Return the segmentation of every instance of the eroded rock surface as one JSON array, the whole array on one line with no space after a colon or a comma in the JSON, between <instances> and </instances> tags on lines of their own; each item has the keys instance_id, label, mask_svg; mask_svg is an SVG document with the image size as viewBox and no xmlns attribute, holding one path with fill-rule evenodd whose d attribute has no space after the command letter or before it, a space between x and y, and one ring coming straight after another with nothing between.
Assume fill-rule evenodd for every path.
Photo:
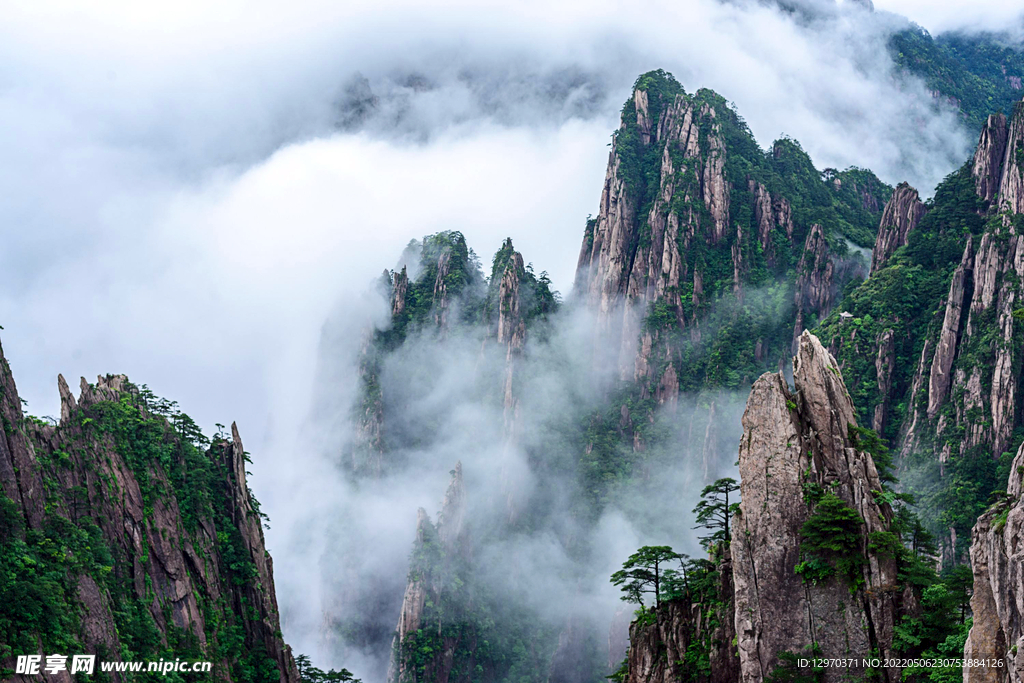
<instances>
[{"instance_id":1,"label":"eroded rock surface","mask_svg":"<svg viewBox=\"0 0 1024 683\"><path fill-rule=\"evenodd\" d=\"M920 201L917 190L902 182L896 187L891 198L884 208L872 257L871 273L875 272L885 264L897 249L906 244L909 232L915 228L927 210L924 203Z\"/></svg>"},{"instance_id":2,"label":"eroded rock surface","mask_svg":"<svg viewBox=\"0 0 1024 683\"><path fill-rule=\"evenodd\" d=\"M9 365L0 349L0 409L5 427L0 436L0 482L20 521L13 529L0 530L0 541L27 530L46 534L47 524L94 524L99 535L90 542L109 551L113 566L107 571L70 570L82 612L72 616L73 634L89 653L102 652L107 660L120 660L125 647L122 616L135 609L139 619L151 620L157 637L165 643L191 638L202 658L213 659L218 680L232 681L233 666L251 653L253 666L275 666L281 683L299 683L292 653L282 640L270 556L265 549L261 513L246 484L246 457L236 425L232 425L230 440L215 440L206 453L212 481L194 481L193 491L214 499L208 507L186 497L171 479L180 465L172 459L185 457L179 448L160 458L143 439L154 431L171 446L185 438L164 419L152 413L144 398L123 374L100 376L94 385L81 379L81 394L76 400L62 376L57 381L62 404L60 424L44 425L24 417ZM119 425L137 419L149 432L119 433ZM232 659L223 659L220 652L233 652ZM43 486L43 473L51 480L49 486ZM13 668L13 660L0 663Z\"/></svg>"},{"instance_id":3,"label":"eroded rock surface","mask_svg":"<svg viewBox=\"0 0 1024 683\"><path fill-rule=\"evenodd\" d=\"M680 680L692 680L698 683L735 683L739 678L739 661L736 650L733 611L733 577L731 553L727 547L718 559L718 605L689 602L681 599L664 602L656 611L654 624L633 623L630 628L629 648L627 653L628 671L625 683L674 683ZM710 673L695 672L687 662L687 651L692 644L708 651Z\"/></svg>"},{"instance_id":4,"label":"eroded rock surface","mask_svg":"<svg viewBox=\"0 0 1024 683\"><path fill-rule=\"evenodd\" d=\"M886 505L877 504L871 491L882 489L872 458L852 445L848 425L855 424L854 409L835 361L814 336L806 332L800 336L794 374L795 392L790 391L782 374L765 374L755 382L742 421L744 429L739 456L741 484L740 514L735 517L732 546L736 603L735 615L741 676L743 683L760 682L776 668L780 652L805 653L815 643L826 657L870 657L873 650L890 656L897 608L893 595L896 585L895 561L867 552L867 537L871 532L888 530L892 512ZM858 513L863 521L860 547L864 558L863 583L852 592L846 580L836 575L818 584L808 583L793 570L801 560L801 528L813 511L804 499L805 485L815 485L832 492ZM845 671L825 670L826 682L865 673L857 668ZM899 670L888 670L882 673L891 682L899 681Z\"/></svg>"},{"instance_id":5,"label":"eroded rock surface","mask_svg":"<svg viewBox=\"0 0 1024 683\"><path fill-rule=\"evenodd\" d=\"M1004 667L964 667L964 683L1019 683L1024 677L1024 500L1021 495L1024 475L1024 444L1013 459L1007 489L1007 498L994 506L981 516L973 529L970 556L974 577L974 588L971 604L973 623L964 651L964 659L1004 659Z\"/></svg>"}]
</instances>

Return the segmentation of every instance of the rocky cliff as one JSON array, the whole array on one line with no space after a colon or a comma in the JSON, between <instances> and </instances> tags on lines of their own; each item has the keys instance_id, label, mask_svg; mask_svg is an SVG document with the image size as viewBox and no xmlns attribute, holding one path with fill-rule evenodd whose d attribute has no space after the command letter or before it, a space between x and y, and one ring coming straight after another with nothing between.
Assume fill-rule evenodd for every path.
<instances>
[{"instance_id":1,"label":"rocky cliff","mask_svg":"<svg viewBox=\"0 0 1024 683\"><path fill-rule=\"evenodd\" d=\"M119 375L100 376L94 385L83 379L77 400L62 376L58 376L62 418L55 425L23 414L10 367L0 351L0 408L4 429L0 439L0 564L15 577L13 585L0 579L0 664L11 669L15 654L94 653L102 661L180 659L213 660L215 681L299 681L290 649L282 641L270 557L265 548L261 512L246 484L246 454L234 424L229 438L219 436L210 444L188 418ZM46 680L72 680L65 671Z\"/></svg>"},{"instance_id":2,"label":"rocky cliff","mask_svg":"<svg viewBox=\"0 0 1024 683\"><path fill-rule=\"evenodd\" d=\"M388 683L406 683L412 681L469 681L475 667L476 627L466 616L470 606L463 582L467 577L465 570L469 549L464 527L465 497L461 461L455 467L436 525L422 508L418 511L417 532L413 549L409 577L394 638L392 659L388 674Z\"/></svg>"},{"instance_id":3,"label":"rocky cliff","mask_svg":"<svg viewBox=\"0 0 1024 683\"><path fill-rule=\"evenodd\" d=\"M919 200L918 192L906 183L901 183L895 189L883 212L872 256L871 272L875 272L884 265L897 249L906 244L909 232L915 228L926 211L924 203Z\"/></svg>"},{"instance_id":4,"label":"rocky cliff","mask_svg":"<svg viewBox=\"0 0 1024 683\"><path fill-rule=\"evenodd\" d=\"M1013 460L1005 497L980 517L973 530L970 558L974 576L974 587L971 605L973 624L964 649L964 659L1004 660L1004 666L964 666L964 683L1019 683L1024 677L1024 499L1021 494L1024 489L1024 444Z\"/></svg>"},{"instance_id":5,"label":"rocky cliff","mask_svg":"<svg viewBox=\"0 0 1024 683\"><path fill-rule=\"evenodd\" d=\"M681 301L685 291L698 306L704 294L704 269L684 257L695 239L715 246L725 239L729 218L729 187L724 177L725 147L717 112L713 104L676 93L674 97L637 88L623 115L624 121L610 154L598 217L585 236L578 261L576 289L597 312L600 329L622 345L619 361L622 380L650 374L649 359L643 348L634 360L639 318L647 305L666 298L683 326L690 322ZM652 152L661 148L658 186L641 189L622 162L623 148L636 142L628 138L633 129L630 113L635 115L642 150ZM643 193L654 193L653 201L647 201Z\"/></svg>"},{"instance_id":6,"label":"rocky cliff","mask_svg":"<svg viewBox=\"0 0 1024 683\"><path fill-rule=\"evenodd\" d=\"M967 236L959 263L951 275L926 381L918 382L928 390L923 407L934 434L934 447L943 461L954 455L982 448L997 457L1010 446L1012 432L1021 423L1016 397L1019 393L1019 352L1014 345L1015 312L1020 298L1020 279L1024 272L1024 237L1012 214L1024 211L1020 186L1022 174L1019 149L1024 149L1024 107L1018 106L1007 130L1003 116L990 117L970 167L978 197L991 202L985 230L979 237ZM919 427L906 432L901 447L906 454L921 444L922 432ZM964 387L964 392L952 391L956 387Z\"/></svg>"},{"instance_id":7,"label":"rocky cliff","mask_svg":"<svg viewBox=\"0 0 1024 683\"><path fill-rule=\"evenodd\" d=\"M911 187L902 184L892 196L880 225L872 275L842 302L843 317L833 314L817 329L837 359L864 425L869 423L896 448L901 469L921 485L938 480L939 491L928 495L937 503L925 513L930 529L940 537L942 565L965 561L971 527L988 502L988 492L1002 486L997 471L1019 444L1021 383L1021 276L1024 272L1024 224L1021 219L1020 184L1024 144L1024 106L1017 106L1011 118L995 114L986 121L973 158L936 188L934 198L922 206ZM974 482L967 498L957 482Z\"/></svg>"},{"instance_id":8,"label":"rocky cliff","mask_svg":"<svg viewBox=\"0 0 1024 683\"><path fill-rule=\"evenodd\" d=\"M496 341L505 351L505 364L502 382L502 398L504 445L502 459L502 487L505 494L508 520L510 524L515 523L520 502L516 484L509 470L517 443L520 418L520 399L517 384L518 365L526 343L525 303L522 299L521 290L526 273L522 255L513 248L512 241L509 237L504 243L497 259L492 277L500 279L497 289L497 324Z\"/></svg>"},{"instance_id":9,"label":"rocky cliff","mask_svg":"<svg viewBox=\"0 0 1024 683\"><path fill-rule=\"evenodd\" d=\"M1004 114L1000 113L989 116L980 136L979 142L972 160L972 174L975 180L977 194L985 201L992 201L999 192L1003 163L1005 156L1007 136L1007 120Z\"/></svg>"},{"instance_id":10,"label":"rocky cliff","mask_svg":"<svg viewBox=\"0 0 1024 683\"><path fill-rule=\"evenodd\" d=\"M413 681L441 681L500 680L510 668L521 667L524 653L500 651L511 632L524 639L537 637L541 627L505 613L516 606L496 605L497 594L493 586L483 586L474 580L479 569L471 550L471 538L467 523L466 500L461 463L456 466L436 524L420 509L408 578L393 642L388 680L394 683ZM498 529L477 530L476 542L483 542L515 532L523 505L518 463L522 458L520 438L520 371L530 323L552 310L554 301L545 281L537 278L508 238L494 256L486 290L474 301L475 292L464 289L448 304L451 311L460 311L462 325L479 324L485 354L497 365L494 385L484 389L483 400L498 407L502 416L498 490L503 498L504 514ZM562 635L569 658L580 655L571 647L575 642L571 623ZM433 334L437 318L428 318L427 327L420 327L420 333ZM475 306L477 318L466 318L465 313ZM409 288L414 288L425 277L423 273ZM457 334L453 322L447 334ZM549 661L534 665L546 669ZM392 319L392 331L399 321ZM436 299L430 308L436 310Z\"/></svg>"},{"instance_id":11,"label":"rocky cliff","mask_svg":"<svg viewBox=\"0 0 1024 683\"><path fill-rule=\"evenodd\" d=\"M597 316L596 358L613 354L620 380L636 381L645 397L652 394L659 404L674 403L679 391L724 383L702 359L721 356L720 337L731 337L731 328L756 331L747 348L726 350L741 357L727 361L745 372L727 380L738 385L789 357L791 342L805 327L829 313L841 288L857 274L834 249L846 237L866 245L874 242L881 207L890 191L868 171L818 172L795 140L778 140L767 153L760 150L744 123L719 95L705 89L688 95L668 73L652 72L639 77L612 144L597 217L588 221L578 260L574 292ZM770 313L760 300L755 306L763 318L745 308L748 293L769 286L793 288L793 307L781 305Z\"/></svg>"},{"instance_id":12,"label":"rocky cliff","mask_svg":"<svg viewBox=\"0 0 1024 683\"><path fill-rule=\"evenodd\" d=\"M733 588L733 568L729 547L725 546L719 552L714 567L718 580L711 593L666 601L653 613L653 621L637 621L630 625L625 683L673 683L680 680L688 680L697 683L734 683L739 680L739 662L735 644Z\"/></svg>"},{"instance_id":13,"label":"rocky cliff","mask_svg":"<svg viewBox=\"0 0 1024 683\"><path fill-rule=\"evenodd\" d=\"M795 392L790 392L783 374L765 374L754 383L743 419L744 432L740 447L741 505L735 520L732 542L736 629L742 682L763 681L780 663L780 653L804 654L815 651L826 657L868 658L874 652L885 658L892 654L893 627L897 619L895 559L870 550L869 538L878 533L889 533L892 511L875 500L882 486L871 455L858 449L851 430L856 423L854 408L835 361L814 335L802 334L794 366ZM827 557L807 550L807 523L829 513L847 520L847 545L839 556ZM825 681L838 681L849 675L864 676L867 672L857 666L847 670L825 669ZM880 671L886 681L899 681L899 670Z\"/></svg>"},{"instance_id":14,"label":"rocky cliff","mask_svg":"<svg viewBox=\"0 0 1024 683\"><path fill-rule=\"evenodd\" d=\"M814 223L808 233L797 269L798 274L794 294L794 302L796 310L796 319L793 330L793 351L798 350L800 334L804 331L806 319L812 315L819 317L825 315L831 310L836 293L835 264L821 226Z\"/></svg>"}]
</instances>

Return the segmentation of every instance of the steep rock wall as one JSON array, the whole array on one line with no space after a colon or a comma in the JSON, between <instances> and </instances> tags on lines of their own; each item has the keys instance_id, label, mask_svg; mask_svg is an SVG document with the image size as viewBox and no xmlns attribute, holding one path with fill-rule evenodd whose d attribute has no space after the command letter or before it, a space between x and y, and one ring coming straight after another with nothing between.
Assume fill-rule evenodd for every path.
<instances>
[{"instance_id":1,"label":"steep rock wall","mask_svg":"<svg viewBox=\"0 0 1024 683\"><path fill-rule=\"evenodd\" d=\"M739 459L741 482L740 514L734 519L733 552L737 632L741 679L744 683L764 680L778 664L780 652L805 653L815 644L826 657L869 657L874 649L888 657L892 652L892 634L898 611L893 596L896 580L895 561L867 551L869 533L888 530L892 512L887 506L876 503L872 492L882 488L871 456L853 447L847 425L856 424L853 407L835 361L812 334L802 333L794 366L795 393L791 393L782 374L765 374L754 384L744 417ZM839 575L820 582L807 582L793 570L801 560L801 528L813 513L803 497L809 484L831 492L856 511L862 521L859 548L864 560L862 583L853 591ZM849 671L825 670L825 681L837 681L847 674L864 675L857 667ZM899 680L898 669L881 672L891 682Z\"/></svg>"},{"instance_id":2,"label":"steep rock wall","mask_svg":"<svg viewBox=\"0 0 1024 683\"><path fill-rule=\"evenodd\" d=\"M103 660L158 659L170 647L179 655L215 661L214 680L234 681L254 666L285 683L297 683L298 676L290 649L282 641L270 554L266 551L259 507L246 485L246 456L236 426L232 425L230 440L217 439L204 454L187 442L188 435L154 412L144 396L122 375L100 376L94 385L82 379L80 396L76 399L62 376L58 377L62 417L57 425L41 423L23 415L10 368L0 349L0 411L5 429L0 437L0 481L6 501L0 544L22 542L30 555L39 538L63 548L60 564L68 603L74 609L62 649L99 654ZM47 627L31 636L42 654L52 654L57 635ZM90 535L88 555L76 542L82 532ZM3 605L23 615L27 605ZM71 680L66 671L46 680ZM31 579L22 577L26 591ZM14 660L0 663L11 668Z\"/></svg>"},{"instance_id":3,"label":"steep rock wall","mask_svg":"<svg viewBox=\"0 0 1024 683\"><path fill-rule=\"evenodd\" d=\"M906 244L909 232L915 228L926 211L925 205L919 199L917 190L902 182L896 188L884 209L872 257L871 272L875 272L884 265L897 249Z\"/></svg>"},{"instance_id":4,"label":"steep rock wall","mask_svg":"<svg viewBox=\"0 0 1024 683\"><path fill-rule=\"evenodd\" d=\"M735 644L732 567L731 554L727 546L718 562L719 581L717 589L717 599L712 602L691 602L681 599L665 602L656 610L654 623L633 622L630 627L627 657L628 672L625 683L673 683L680 680L691 680L697 683L735 683L739 678L739 662ZM707 654L707 670L695 671L692 650Z\"/></svg>"},{"instance_id":5,"label":"steep rock wall","mask_svg":"<svg viewBox=\"0 0 1024 683\"><path fill-rule=\"evenodd\" d=\"M1024 677L1024 499L1021 495L1024 475L1024 444L1013 461L1007 488L1007 496L981 516L973 529L970 556L974 577L974 587L971 603L974 621L964 649L964 659L1004 660L1004 666L964 667L964 683L1019 683Z\"/></svg>"}]
</instances>

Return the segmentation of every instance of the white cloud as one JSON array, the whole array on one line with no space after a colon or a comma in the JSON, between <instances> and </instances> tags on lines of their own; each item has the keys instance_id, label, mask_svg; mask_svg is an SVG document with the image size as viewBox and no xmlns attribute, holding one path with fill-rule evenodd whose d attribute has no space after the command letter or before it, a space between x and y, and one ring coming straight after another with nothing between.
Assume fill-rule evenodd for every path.
<instances>
[{"instance_id":1,"label":"white cloud","mask_svg":"<svg viewBox=\"0 0 1024 683\"><path fill-rule=\"evenodd\" d=\"M936 2L932 0L873 0L876 8L900 14L905 16L934 34L946 31L963 30L1008 31L1019 36L1024 29L1024 10L1017 0L983 0L976 3L972 2L952 1Z\"/></svg>"},{"instance_id":2,"label":"white cloud","mask_svg":"<svg viewBox=\"0 0 1024 683\"><path fill-rule=\"evenodd\" d=\"M949 112L935 113L923 88L897 88L881 42L891 18L853 8L801 23L766 6L695 0L676 2L501 3L449 2L430 5L404 0L386 3L291 2L138 4L25 3L7 8L0 35L0 173L6 192L0 203L0 325L20 391L36 414L59 413L54 376L122 372L177 401L206 427L236 418L254 460L254 488L277 523L268 538L272 551L295 540L287 535L295 516L291 471L317 463L286 447L299 441L310 408L321 327L340 299L351 298L395 259L408 239L444 229L462 230L486 264L505 236L564 292L570 288L584 218L597 210L610 134L635 75L660 66L674 72L690 91L709 86L735 102L763 146L784 133L798 138L820 166L868 166L892 183L908 178L927 190L966 156L971 142ZM360 74L378 98L358 132L333 127L352 104ZM950 4L933 15L952 26L959 11L978 15L980 4ZM355 340L367 310L360 303L345 312ZM293 583L302 569L279 559L278 567ZM992 3L991 17L1011 17L1011 6Z\"/></svg>"}]
</instances>

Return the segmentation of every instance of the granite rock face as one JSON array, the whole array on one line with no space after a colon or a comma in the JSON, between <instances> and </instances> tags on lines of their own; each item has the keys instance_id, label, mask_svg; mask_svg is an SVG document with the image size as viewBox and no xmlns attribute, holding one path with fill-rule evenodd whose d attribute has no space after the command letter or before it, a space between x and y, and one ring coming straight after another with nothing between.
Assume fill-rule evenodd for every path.
<instances>
[{"instance_id":1,"label":"granite rock face","mask_svg":"<svg viewBox=\"0 0 1024 683\"><path fill-rule=\"evenodd\" d=\"M902 182L896 188L884 209L872 255L871 273L883 266L898 248L906 244L909 232L915 228L927 210L924 203L920 201L917 190Z\"/></svg>"},{"instance_id":2,"label":"granite rock face","mask_svg":"<svg viewBox=\"0 0 1024 683\"><path fill-rule=\"evenodd\" d=\"M401 271L395 273L393 279L393 283L391 295L391 312L392 318L400 316L405 310L409 283L407 271L407 267L403 266ZM390 273L385 276L390 278Z\"/></svg>"},{"instance_id":3,"label":"granite rock face","mask_svg":"<svg viewBox=\"0 0 1024 683\"><path fill-rule=\"evenodd\" d=\"M694 680L700 683L734 683L739 680L739 661L734 643L733 589L731 553L727 547L717 559L719 578L718 592L719 606L678 600L664 602L656 611L654 624L635 622L630 627L627 657L628 669L625 683L674 683L680 680ZM710 673L706 675L689 671L686 664L688 647L699 642L702 648L709 648Z\"/></svg>"},{"instance_id":4,"label":"granite rock face","mask_svg":"<svg viewBox=\"0 0 1024 683\"><path fill-rule=\"evenodd\" d=\"M1024 472L1024 444L1012 462L1006 497L981 516L973 529L970 556L974 577L974 589L971 601L973 624L965 646L964 657L974 659L1004 659L1004 667L964 667L964 683L1019 683L1024 677L1024 500L1021 495Z\"/></svg>"},{"instance_id":5,"label":"granite rock face","mask_svg":"<svg viewBox=\"0 0 1024 683\"><path fill-rule=\"evenodd\" d=\"M972 162L972 173L974 177L977 194L985 201L992 201L999 190L1006 147L1008 129L1006 116L1001 113L990 115L982 131Z\"/></svg>"},{"instance_id":6,"label":"granite rock face","mask_svg":"<svg viewBox=\"0 0 1024 683\"><path fill-rule=\"evenodd\" d=\"M497 293L498 314L496 340L498 345L505 351L505 365L502 382L503 426L504 438L502 460L502 487L506 502L508 523L514 523L519 513L519 493L510 472L519 436L520 412L520 401L517 382L520 362L525 347L527 334L521 294L520 290L525 273L524 259L521 254L513 249L511 239L506 239L502 249L509 252L510 256L500 276Z\"/></svg>"},{"instance_id":7,"label":"granite rock face","mask_svg":"<svg viewBox=\"0 0 1024 683\"><path fill-rule=\"evenodd\" d=\"M695 239L715 245L725 238L729 223L729 186L724 175L726 150L715 108L681 94L665 105L657 122L648 121L649 95L639 88L632 96L645 146L664 142L657 195L646 215L638 215L637 199L626 182L617 143L613 143L597 219L588 227L578 260L575 290L597 313L599 333L612 344L619 343L620 378L625 379L642 376L652 368L642 344L638 350L639 318L648 304L664 299L679 312L681 291L689 284L697 301L703 286L701 273L687 264L685 254ZM686 201L687 208L680 210L673 207L674 198ZM680 325L694 322L680 317Z\"/></svg>"},{"instance_id":8,"label":"granite rock face","mask_svg":"<svg viewBox=\"0 0 1024 683\"><path fill-rule=\"evenodd\" d=\"M937 312L938 320L923 343L919 366L910 383L908 417L898 439L900 455L904 457L922 448L932 448L941 463L967 451L988 452L995 458L1011 447L1012 435L1021 423L1019 403L1021 377L1014 356L1014 311L1020 311L1021 279L1024 274L1024 239L1012 214L1023 211L1022 182L1024 167L1024 103L1019 103L1009 121L1003 115L990 116L982 132L970 167L979 201L977 211L988 218L983 233L967 236L960 262L953 271L946 295ZM953 559L949 538L944 540L944 558Z\"/></svg>"},{"instance_id":9,"label":"granite rock face","mask_svg":"<svg viewBox=\"0 0 1024 683\"><path fill-rule=\"evenodd\" d=\"M233 662L219 659L217 647L226 646L223 626L237 627L244 652L263 653L278 671L280 683L299 683L290 648L282 641L270 556L265 549L261 514L246 484L246 457L236 425L232 425L230 440L216 440L206 453L219 480L195 484L211 488L205 493L223 502L223 507L181 509L180 495L171 482L171 466L156 458L143 462L101 424L112 403L130 407L153 428L162 428L171 444L183 438L163 418L155 416L125 375L101 375L93 385L83 378L81 394L76 400L62 376L58 378L62 418L57 425L44 425L24 418L9 365L0 350L0 408L5 428L0 438L0 486L13 503L25 531L45 533L45 525L55 521L92 519L100 536L114 560L110 579L83 571L76 578L78 601L84 606L77 636L87 652L106 652L108 659L120 660L123 644L118 630L119 614L128 609L141 609L151 621L164 643L176 633L189 634L205 657L214 661L216 679L230 681ZM237 574L241 562L252 568L246 574ZM43 472L52 479L49 487L43 485ZM47 463L61 462L54 470Z\"/></svg>"},{"instance_id":10,"label":"granite rock face","mask_svg":"<svg viewBox=\"0 0 1024 683\"><path fill-rule=\"evenodd\" d=\"M874 649L885 657L892 655L893 627L898 617L895 562L868 551L868 534L888 530L892 514L887 505L877 503L871 491L883 488L870 455L855 448L848 427L855 424L854 409L835 361L812 334L802 333L794 366L795 393L790 391L782 374L767 374L755 381L742 422L744 428L739 457L741 492L740 514L735 517L732 543L736 630L742 682L761 682L778 664L779 652L800 654L816 643L825 657L869 657ZM809 585L793 570L801 560L800 530L813 511L804 498L805 485L816 485L831 492L855 510L862 520L863 583L852 592L845 579L837 576ZM825 681L838 681L858 670L825 670ZM892 669L881 672L892 683L899 680L899 670Z\"/></svg>"},{"instance_id":11,"label":"granite rock face","mask_svg":"<svg viewBox=\"0 0 1024 683\"><path fill-rule=\"evenodd\" d=\"M1017 103L1007 131L1006 146L1002 166L999 189L999 208L1010 213L1024 213L1024 101Z\"/></svg>"},{"instance_id":12,"label":"granite rock face","mask_svg":"<svg viewBox=\"0 0 1024 683\"><path fill-rule=\"evenodd\" d=\"M467 671L473 671L472 662L456 661L455 651L467 645L461 640L467 633L441 638L424 662L422 654L413 652L426 620L436 626L439 636L444 626L460 621L462 607L459 581L454 581L458 564L469 554L469 542L465 526L466 500L461 461L453 471L436 525L432 523L425 510L418 509L417 531L413 549L413 559L392 646L392 657L387 675L388 683L405 683L418 680L443 681L463 681ZM454 667L464 672L459 677L453 674Z\"/></svg>"},{"instance_id":13,"label":"granite rock face","mask_svg":"<svg viewBox=\"0 0 1024 683\"><path fill-rule=\"evenodd\" d=\"M795 353L798 348L800 337L810 313L822 318L831 310L837 290L835 274L835 264L821 225L815 224L811 228L805 241L804 248L797 270L797 279L794 294L794 302L797 313L794 328L793 349Z\"/></svg>"},{"instance_id":14,"label":"granite rock face","mask_svg":"<svg viewBox=\"0 0 1024 683\"><path fill-rule=\"evenodd\" d=\"M882 399L875 407L871 427L876 433L883 433L888 421L890 396L892 388L892 376L895 364L895 354L894 333L893 329L885 329L875 342L877 349L875 363L878 391Z\"/></svg>"},{"instance_id":15,"label":"granite rock face","mask_svg":"<svg viewBox=\"0 0 1024 683\"><path fill-rule=\"evenodd\" d=\"M966 387L966 391L956 405L953 425L965 427L967 434L961 450L983 445L998 455L1008 446L1013 430L1019 421L1016 396L1020 379L1013 369L1013 314L1020 298L1019 284L1024 273L1024 236L1016 234L1012 223L1007 223L982 234L975 252L972 240L968 239L961 262L952 276L941 329L929 376L927 411L929 418L935 418L955 387ZM991 355L990 369L956 361L970 350L977 350L982 343ZM998 330L999 343L989 344L982 341L993 327ZM980 422L968 415L973 409L980 409L988 419ZM936 425L936 434L941 437L948 425L940 423ZM990 385L987 391L982 388L985 383Z\"/></svg>"},{"instance_id":16,"label":"granite rock face","mask_svg":"<svg viewBox=\"0 0 1024 683\"><path fill-rule=\"evenodd\" d=\"M928 394L929 398L927 411L930 418L934 416L946 397L951 379L950 374L961 331L964 324L965 299L970 293L969 287L973 284L973 260L972 239L968 238L967 244L960 264L954 272L947 297L943 322L936 351L932 361L929 377Z\"/></svg>"}]
</instances>

